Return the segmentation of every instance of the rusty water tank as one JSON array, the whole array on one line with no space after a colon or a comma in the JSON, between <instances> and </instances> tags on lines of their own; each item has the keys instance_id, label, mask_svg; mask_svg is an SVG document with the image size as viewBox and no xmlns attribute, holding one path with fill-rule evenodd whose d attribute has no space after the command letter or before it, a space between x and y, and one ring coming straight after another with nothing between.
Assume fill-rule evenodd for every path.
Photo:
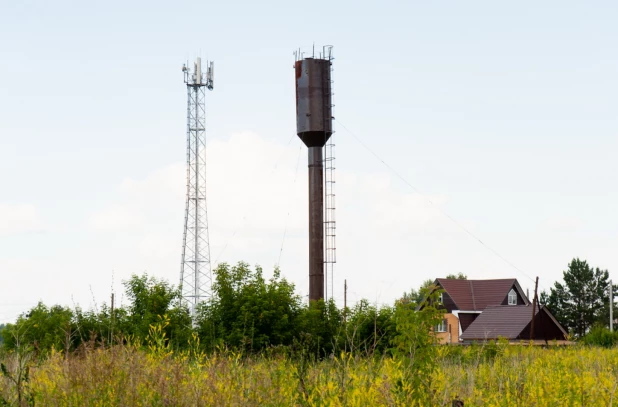
<instances>
[{"instance_id":1,"label":"rusty water tank","mask_svg":"<svg viewBox=\"0 0 618 407\"><path fill-rule=\"evenodd\" d=\"M332 104L331 81L331 59L305 58L295 62L296 84L296 100L297 134L307 147L323 147L332 133Z\"/></svg>"}]
</instances>

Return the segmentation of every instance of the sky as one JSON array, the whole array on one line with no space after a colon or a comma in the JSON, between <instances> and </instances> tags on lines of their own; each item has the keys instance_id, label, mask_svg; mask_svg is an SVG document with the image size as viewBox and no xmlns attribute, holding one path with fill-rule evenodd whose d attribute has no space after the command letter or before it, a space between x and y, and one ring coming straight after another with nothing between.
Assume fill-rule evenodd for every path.
<instances>
[{"instance_id":1,"label":"sky","mask_svg":"<svg viewBox=\"0 0 618 407\"><path fill-rule=\"evenodd\" d=\"M112 291L124 302L122 281L144 272L177 285L179 281L185 193L186 92L181 65L199 56L216 62L214 90L207 94L208 216L213 266L221 262L260 265L268 277L276 265L302 296L308 294L307 151L295 134L294 50L333 45L336 161L337 261L333 283L335 300L343 304L343 281L347 279L349 304L364 298L376 304L389 304L422 281L461 272L472 278L515 278L532 291L536 275L541 289L548 289L576 256L618 278L618 134L618 24L618 4L610 1L361 1L227 1L3 1L0 9L0 322L9 322L38 302L89 309L108 302Z\"/></svg>"}]
</instances>

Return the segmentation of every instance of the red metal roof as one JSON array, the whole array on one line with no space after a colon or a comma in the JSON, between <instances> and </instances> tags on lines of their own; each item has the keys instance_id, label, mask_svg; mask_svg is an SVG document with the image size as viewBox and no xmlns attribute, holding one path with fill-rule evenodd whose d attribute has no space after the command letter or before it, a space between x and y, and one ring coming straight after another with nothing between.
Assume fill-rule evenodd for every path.
<instances>
[{"instance_id":1,"label":"red metal roof","mask_svg":"<svg viewBox=\"0 0 618 407\"><path fill-rule=\"evenodd\" d=\"M516 339L531 321L532 308L529 306L510 306L491 306L486 308L466 330L460 337L463 340L472 340L495 339L499 337L510 339ZM537 307L535 315L539 312Z\"/></svg>"},{"instance_id":2,"label":"red metal roof","mask_svg":"<svg viewBox=\"0 0 618 407\"><path fill-rule=\"evenodd\" d=\"M528 302L515 279L472 280L447 279L439 278L437 282L447 293L456 305L458 310L475 311L482 311L489 306L494 306L501 305L507 296L511 288L515 285L524 301Z\"/></svg>"}]
</instances>

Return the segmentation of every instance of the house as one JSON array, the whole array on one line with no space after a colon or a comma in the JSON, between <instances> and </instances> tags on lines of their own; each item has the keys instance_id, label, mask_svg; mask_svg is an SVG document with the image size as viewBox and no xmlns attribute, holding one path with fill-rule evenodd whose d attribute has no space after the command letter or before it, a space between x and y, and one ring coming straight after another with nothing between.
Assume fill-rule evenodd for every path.
<instances>
[{"instance_id":1,"label":"house","mask_svg":"<svg viewBox=\"0 0 618 407\"><path fill-rule=\"evenodd\" d=\"M440 302L445 310L444 320L434 328L440 343L467 343L491 339L504 338L513 341L530 339L530 335L532 315L532 305L516 279L466 280L438 278L434 283L436 291L441 289ZM567 333L545 306L537 306L534 315L534 339L546 341L564 341ZM423 306L422 302L419 307Z\"/></svg>"}]
</instances>

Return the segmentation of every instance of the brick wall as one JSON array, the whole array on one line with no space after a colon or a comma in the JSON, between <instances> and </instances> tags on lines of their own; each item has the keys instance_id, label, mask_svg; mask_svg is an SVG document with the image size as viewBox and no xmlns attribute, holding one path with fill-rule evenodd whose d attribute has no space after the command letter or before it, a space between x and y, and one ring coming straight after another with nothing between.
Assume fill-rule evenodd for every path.
<instances>
[{"instance_id":1,"label":"brick wall","mask_svg":"<svg viewBox=\"0 0 618 407\"><path fill-rule=\"evenodd\" d=\"M459 342L459 321L457 317L452 314L448 313L443 316L447 321L447 332L437 332L436 336L438 339L440 344L457 343Z\"/></svg>"}]
</instances>

